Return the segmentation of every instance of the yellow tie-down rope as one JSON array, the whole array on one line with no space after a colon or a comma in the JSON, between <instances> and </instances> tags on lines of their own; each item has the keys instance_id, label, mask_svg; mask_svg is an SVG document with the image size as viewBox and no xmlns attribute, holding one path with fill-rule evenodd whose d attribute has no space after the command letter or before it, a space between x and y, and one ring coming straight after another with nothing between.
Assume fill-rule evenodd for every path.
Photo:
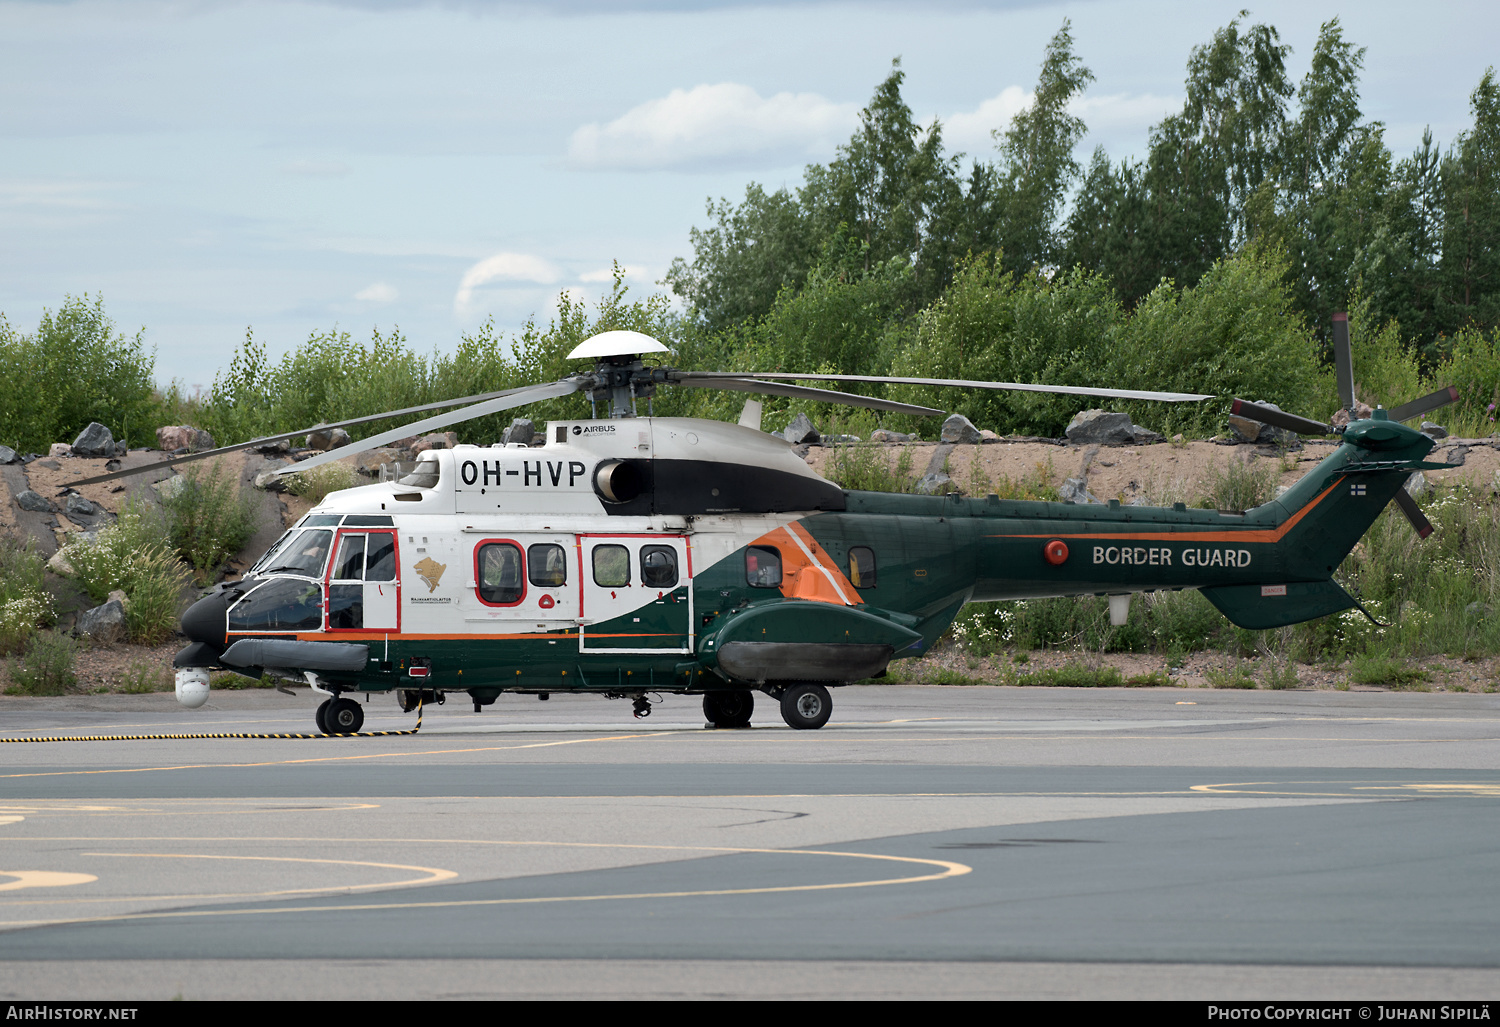
<instances>
[{"instance_id":1,"label":"yellow tie-down rope","mask_svg":"<svg viewBox=\"0 0 1500 1027\"><path fill-rule=\"evenodd\" d=\"M93 735L83 736L9 737L0 738L0 743L148 740L250 739L314 739L380 737L414 735L421 731L423 708L419 698L417 722L413 729L334 734L267 733L263 734L251 733L160 734L140 735Z\"/></svg>"}]
</instances>

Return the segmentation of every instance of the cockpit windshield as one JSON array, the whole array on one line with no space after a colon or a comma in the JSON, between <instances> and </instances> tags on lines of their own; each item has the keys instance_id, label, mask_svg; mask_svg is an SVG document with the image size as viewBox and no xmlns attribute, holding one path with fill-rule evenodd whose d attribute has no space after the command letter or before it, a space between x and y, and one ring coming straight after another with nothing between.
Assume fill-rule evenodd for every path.
<instances>
[{"instance_id":1,"label":"cockpit windshield","mask_svg":"<svg viewBox=\"0 0 1500 1027\"><path fill-rule=\"evenodd\" d=\"M399 479L398 484L419 488L429 489L437 487L440 477L440 466L436 457L423 454L416 463L414 469L407 475Z\"/></svg>"},{"instance_id":2,"label":"cockpit windshield","mask_svg":"<svg viewBox=\"0 0 1500 1027\"><path fill-rule=\"evenodd\" d=\"M255 566L258 574L285 573L296 574L314 578L322 577L333 535L332 531L325 529L313 529L286 536Z\"/></svg>"}]
</instances>

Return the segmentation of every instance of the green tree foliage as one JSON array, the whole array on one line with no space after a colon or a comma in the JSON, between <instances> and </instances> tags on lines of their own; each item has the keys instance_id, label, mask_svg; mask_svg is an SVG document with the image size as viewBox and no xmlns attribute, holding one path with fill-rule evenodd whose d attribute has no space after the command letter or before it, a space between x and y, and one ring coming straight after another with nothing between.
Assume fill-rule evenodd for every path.
<instances>
[{"instance_id":1,"label":"green tree foliage","mask_svg":"<svg viewBox=\"0 0 1500 1027\"><path fill-rule=\"evenodd\" d=\"M1165 278L1189 287L1245 239L1245 212L1253 196L1272 171L1291 87L1284 68L1288 50L1273 27L1258 25L1242 30L1238 18L1190 54L1184 109L1153 128L1147 160L1112 168L1103 152L1096 154L1066 230L1065 261L1094 269L1113 279L1127 305L1135 304Z\"/></svg>"},{"instance_id":2,"label":"green tree foliage","mask_svg":"<svg viewBox=\"0 0 1500 1027\"><path fill-rule=\"evenodd\" d=\"M121 335L105 312L102 298L67 297L56 312L44 310L35 334L19 333L0 315L0 442L20 451L45 451L53 442L70 442L93 420L108 426L118 440L140 445L153 438L156 403L153 393L154 354L144 350L143 331L130 338Z\"/></svg>"},{"instance_id":3,"label":"green tree foliage","mask_svg":"<svg viewBox=\"0 0 1500 1027\"><path fill-rule=\"evenodd\" d=\"M677 332L665 295L633 300L617 266L613 286L594 311L565 293L559 297L556 317L544 330L529 322L516 339L502 339L491 322L462 337L454 353L423 356L414 352L397 330L386 334L375 329L369 344L360 343L341 330L317 333L274 365L251 331L201 404L196 420L223 444L459 397L558 380L583 368L565 355L590 335L613 329L631 329L669 342ZM540 419L587 416L587 397L571 396L456 425L461 437L494 441L516 415ZM349 428L352 438L364 438L397 426L396 421L375 421Z\"/></svg>"},{"instance_id":4,"label":"green tree foliage","mask_svg":"<svg viewBox=\"0 0 1500 1027\"><path fill-rule=\"evenodd\" d=\"M1484 330L1500 324L1500 85L1490 67L1470 98L1475 121L1473 128L1459 137L1440 170L1444 197L1443 237L1438 305L1439 320L1450 330L1469 324Z\"/></svg>"}]
</instances>

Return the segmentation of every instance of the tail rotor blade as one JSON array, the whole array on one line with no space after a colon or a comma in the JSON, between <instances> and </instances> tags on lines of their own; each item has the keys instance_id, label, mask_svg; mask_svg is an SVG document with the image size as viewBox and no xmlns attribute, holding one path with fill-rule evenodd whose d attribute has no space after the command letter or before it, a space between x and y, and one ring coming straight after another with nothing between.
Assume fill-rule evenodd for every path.
<instances>
[{"instance_id":1,"label":"tail rotor blade","mask_svg":"<svg viewBox=\"0 0 1500 1027\"><path fill-rule=\"evenodd\" d=\"M1419 538L1424 539L1433 533L1434 528L1430 521L1425 517L1417 503L1403 486L1396 494L1394 501L1401 510L1416 531Z\"/></svg>"},{"instance_id":2,"label":"tail rotor blade","mask_svg":"<svg viewBox=\"0 0 1500 1027\"><path fill-rule=\"evenodd\" d=\"M1231 414L1254 420L1305 435L1326 435L1331 433L1330 425L1293 414L1235 398L1231 408Z\"/></svg>"},{"instance_id":3,"label":"tail rotor blade","mask_svg":"<svg viewBox=\"0 0 1500 1027\"><path fill-rule=\"evenodd\" d=\"M1344 410L1352 410L1355 400L1348 326L1348 316L1346 312L1333 313L1332 334L1332 346L1334 355L1336 380L1340 401Z\"/></svg>"},{"instance_id":4,"label":"tail rotor blade","mask_svg":"<svg viewBox=\"0 0 1500 1027\"><path fill-rule=\"evenodd\" d=\"M1387 411L1389 419L1395 421L1406 421L1456 401L1459 397L1459 391L1454 387L1450 386L1428 395Z\"/></svg>"}]
</instances>

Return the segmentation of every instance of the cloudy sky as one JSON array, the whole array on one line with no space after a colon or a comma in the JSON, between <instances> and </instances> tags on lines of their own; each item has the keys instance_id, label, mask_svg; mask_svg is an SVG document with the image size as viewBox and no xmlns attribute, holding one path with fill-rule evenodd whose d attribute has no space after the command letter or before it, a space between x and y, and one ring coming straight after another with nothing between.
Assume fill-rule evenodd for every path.
<instances>
[{"instance_id":1,"label":"cloudy sky","mask_svg":"<svg viewBox=\"0 0 1500 1027\"><path fill-rule=\"evenodd\" d=\"M1048 38L1070 18L1078 54L1097 76L1079 110L1091 129L1082 154L1102 144L1115 159L1143 150L1149 126L1180 105L1186 57L1249 2L1135 0L768 3L570 0L553 4L479 1L213 2L209 0L0 0L0 310L15 329L29 330L68 294L100 294L118 324L158 349L157 378L207 386L251 325L274 356L335 325L360 336L398 326L418 350L445 349L489 316L505 331L549 316L560 290L596 297L617 261L637 289L654 290L674 256L689 256L688 229L703 224L707 197L740 198L747 182L796 186L806 162L829 160L897 55L907 73L905 97L922 118L940 117L950 148L989 156L992 137L1027 100ZM1364 113L1387 124L1387 141L1399 155L1415 147L1428 123L1444 146L1470 123L1467 97L1498 52L1500 5L1481 2L1432 3L1279 1L1252 6L1249 20L1277 26L1300 79L1322 22L1339 16L1349 39L1365 47Z\"/></svg>"}]
</instances>

